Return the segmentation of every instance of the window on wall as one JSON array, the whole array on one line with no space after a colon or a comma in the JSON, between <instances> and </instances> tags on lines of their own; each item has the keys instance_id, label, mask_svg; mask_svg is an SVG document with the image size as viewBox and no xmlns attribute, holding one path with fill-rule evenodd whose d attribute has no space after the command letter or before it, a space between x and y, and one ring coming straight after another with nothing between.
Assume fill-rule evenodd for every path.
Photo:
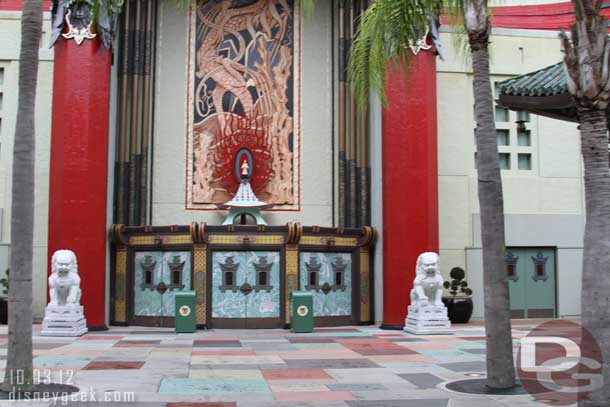
<instances>
[{"instance_id":1,"label":"window on wall","mask_svg":"<svg viewBox=\"0 0 610 407\"><path fill-rule=\"evenodd\" d=\"M535 127L532 122L532 118L528 112L516 112L500 106L495 106L494 110L494 114L496 130L496 138L499 154L499 161L500 169L504 171L517 172L525 173L533 170L535 156L534 147ZM474 167L477 168L476 135L476 128L474 132L475 145L474 160Z\"/></svg>"}]
</instances>

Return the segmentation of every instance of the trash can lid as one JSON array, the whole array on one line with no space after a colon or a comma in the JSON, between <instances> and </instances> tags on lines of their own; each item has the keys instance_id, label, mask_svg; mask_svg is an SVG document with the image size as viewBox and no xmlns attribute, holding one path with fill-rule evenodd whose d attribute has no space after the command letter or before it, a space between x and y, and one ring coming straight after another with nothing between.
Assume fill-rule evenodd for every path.
<instances>
[{"instance_id":1,"label":"trash can lid","mask_svg":"<svg viewBox=\"0 0 610 407\"><path fill-rule=\"evenodd\" d=\"M309 291L292 291L291 293L293 297L312 297L313 295L313 293Z\"/></svg>"},{"instance_id":2,"label":"trash can lid","mask_svg":"<svg viewBox=\"0 0 610 407\"><path fill-rule=\"evenodd\" d=\"M176 291L174 295L176 296L174 297L194 297L196 296L196 292L191 290L186 290L184 291Z\"/></svg>"}]
</instances>

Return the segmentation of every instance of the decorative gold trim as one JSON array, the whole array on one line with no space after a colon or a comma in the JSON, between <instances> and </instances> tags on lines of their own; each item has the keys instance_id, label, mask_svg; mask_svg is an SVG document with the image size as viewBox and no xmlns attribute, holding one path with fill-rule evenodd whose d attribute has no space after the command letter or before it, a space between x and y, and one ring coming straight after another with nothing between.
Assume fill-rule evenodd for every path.
<instances>
[{"instance_id":1,"label":"decorative gold trim","mask_svg":"<svg viewBox=\"0 0 610 407\"><path fill-rule=\"evenodd\" d=\"M160 245L183 244L192 244L193 242L191 235L164 235L154 236L133 236L129 238L129 245Z\"/></svg>"},{"instance_id":2,"label":"decorative gold trim","mask_svg":"<svg viewBox=\"0 0 610 407\"><path fill-rule=\"evenodd\" d=\"M360 321L367 322L372 320L370 313L371 288L370 285L370 257L368 247L361 247L360 252Z\"/></svg>"},{"instance_id":3,"label":"decorative gold trim","mask_svg":"<svg viewBox=\"0 0 610 407\"><path fill-rule=\"evenodd\" d=\"M125 224L113 224L110 228L109 235L111 242L115 245L120 245L127 246L128 244L124 234L125 232Z\"/></svg>"},{"instance_id":4,"label":"decorative gold trim","mask_svg":"<svg viewBox=\"0 0 610 407\"><path fill-rule=\"evenodd\" d=\"M195 281L198 286L193 287L196 292L196 324L206 324L206 284L207 252L207 246L204 244L196 244L194 247L194 259L193 263L194 267Z\"/></svg>"},{"instance_id":5,"label":"decorative gold trim","mask_svg":"<svg viewBox=\"0 0 610 407\"><path fill-rule=\"evenodd\" d=\"M286 323L291 323L290 300L290 292L298 290L298 259L299 257L298 246L294 244L286 245L285 257L286 265L285 263L286 273L286 302L285 306L286 312L285 317Z\"/></svg>"},{"instance_id":6,"label":"decorative gold trim","mask_svg":"<svg viewBox=\"0 0 610 407\"><path fill-rule=\"evenodd\" d=\"M285 240L283 236L277 235L237 235L233 234L231 235L210 235L208 239L209 244L222 244L233 245L237 244L240 245L245 244L268 245L283 245Z\"/></svg>"},{"instance_id":7,"label":"decorative gold trim","mask_svg":"<svg viewBox=\"0 0 610 407\"><path fill-rule=\"evenodd\" d=\"M126 309L127 272L127 252L126 247L119 247L116 252L115 286L118 284L122 284L123 288L122 292L123 296L120 298L115 297L115 312L114 319L118 322L127 322Z\"/></svg>"},{"instance_id":8,"label":"decorative gold trim","mask_svg":"<svg viewBox=\"0 0 610 407\"><path fill-rule=\"evenodd\" d=\"M300 245L312 245L335 246L344 246L353 247L357 246L357 239L355 238L338 237L330 236L302 236L300 240Z\"/></svg>"},{"instance_id":9,"label":"decorative gold trim","mask_svg":"<svg viewBox=\"0 0 610 407\"><path fill-rule=\"evenodd\" d=\"M97 34L91 32L92 19L85 28L77 29L72 25L70 19L71 11L72 10L68 9L65 18L69 30L67 33L63 33L62 36L66 39L74 39L77 45L81 45L84 39L91 39L96 38Z\"/></svg>"}]
</instances>

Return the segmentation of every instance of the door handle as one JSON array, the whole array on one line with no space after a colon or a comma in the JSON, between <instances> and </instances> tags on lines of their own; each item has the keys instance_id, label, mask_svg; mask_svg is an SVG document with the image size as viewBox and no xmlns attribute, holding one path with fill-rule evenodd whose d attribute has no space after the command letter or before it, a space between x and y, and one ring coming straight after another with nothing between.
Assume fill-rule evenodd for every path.
<instances>
[{"instance_id":1,"label":"door handle","mask_svg":"<svg viewBox=\"0 0 610 407\"><path fill-rule=\"evenodd\" d=\"M253 288L248 283L244 283L240 288L240 292L244 295L246 295L246 296L252 292Z\"/></svg>"},{"instance_id":2,"label":"door handle","mask_svg":"<svg viewBox=\"0 0 610 407\"><path fill-rule=\"evenodd\" d=\"M164 282L160 282L157 286L156 290L162 295L166 292L168 288L166 284Z\"/></svg>"}]
</instances>

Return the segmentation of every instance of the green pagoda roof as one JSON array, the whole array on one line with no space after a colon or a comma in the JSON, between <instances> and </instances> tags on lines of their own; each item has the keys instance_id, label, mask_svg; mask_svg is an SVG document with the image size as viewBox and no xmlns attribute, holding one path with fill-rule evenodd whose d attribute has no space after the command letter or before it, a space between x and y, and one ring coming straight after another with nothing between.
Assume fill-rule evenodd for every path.
<instances>
[{"instance_id":1,"label":"green pagoda roof","mask_svg":"<svg viewBox=\"0 0 610 407\"><path fill-rule=\"evenodd\" d=\"M496 101L499 105L513 110L530 112L536 114L566 121L578 122L577 112L571 96L568 91L566 77L563 61L536 71L495 83L499 98Z\"/></svg>"},{"instance_id":2,"label":"green pagoda roof","mask_svg":"<svg viewBox=\"0 0 610 407\"><path fill-rule=\"evenodd\" d=\"M566 74L564 69L563 62L555 64L539 70L496 83L497 88L501 94L517 96L530 96L537 97L558 95L568 93L566 78Z\"/></svg>"}]
</instances>

